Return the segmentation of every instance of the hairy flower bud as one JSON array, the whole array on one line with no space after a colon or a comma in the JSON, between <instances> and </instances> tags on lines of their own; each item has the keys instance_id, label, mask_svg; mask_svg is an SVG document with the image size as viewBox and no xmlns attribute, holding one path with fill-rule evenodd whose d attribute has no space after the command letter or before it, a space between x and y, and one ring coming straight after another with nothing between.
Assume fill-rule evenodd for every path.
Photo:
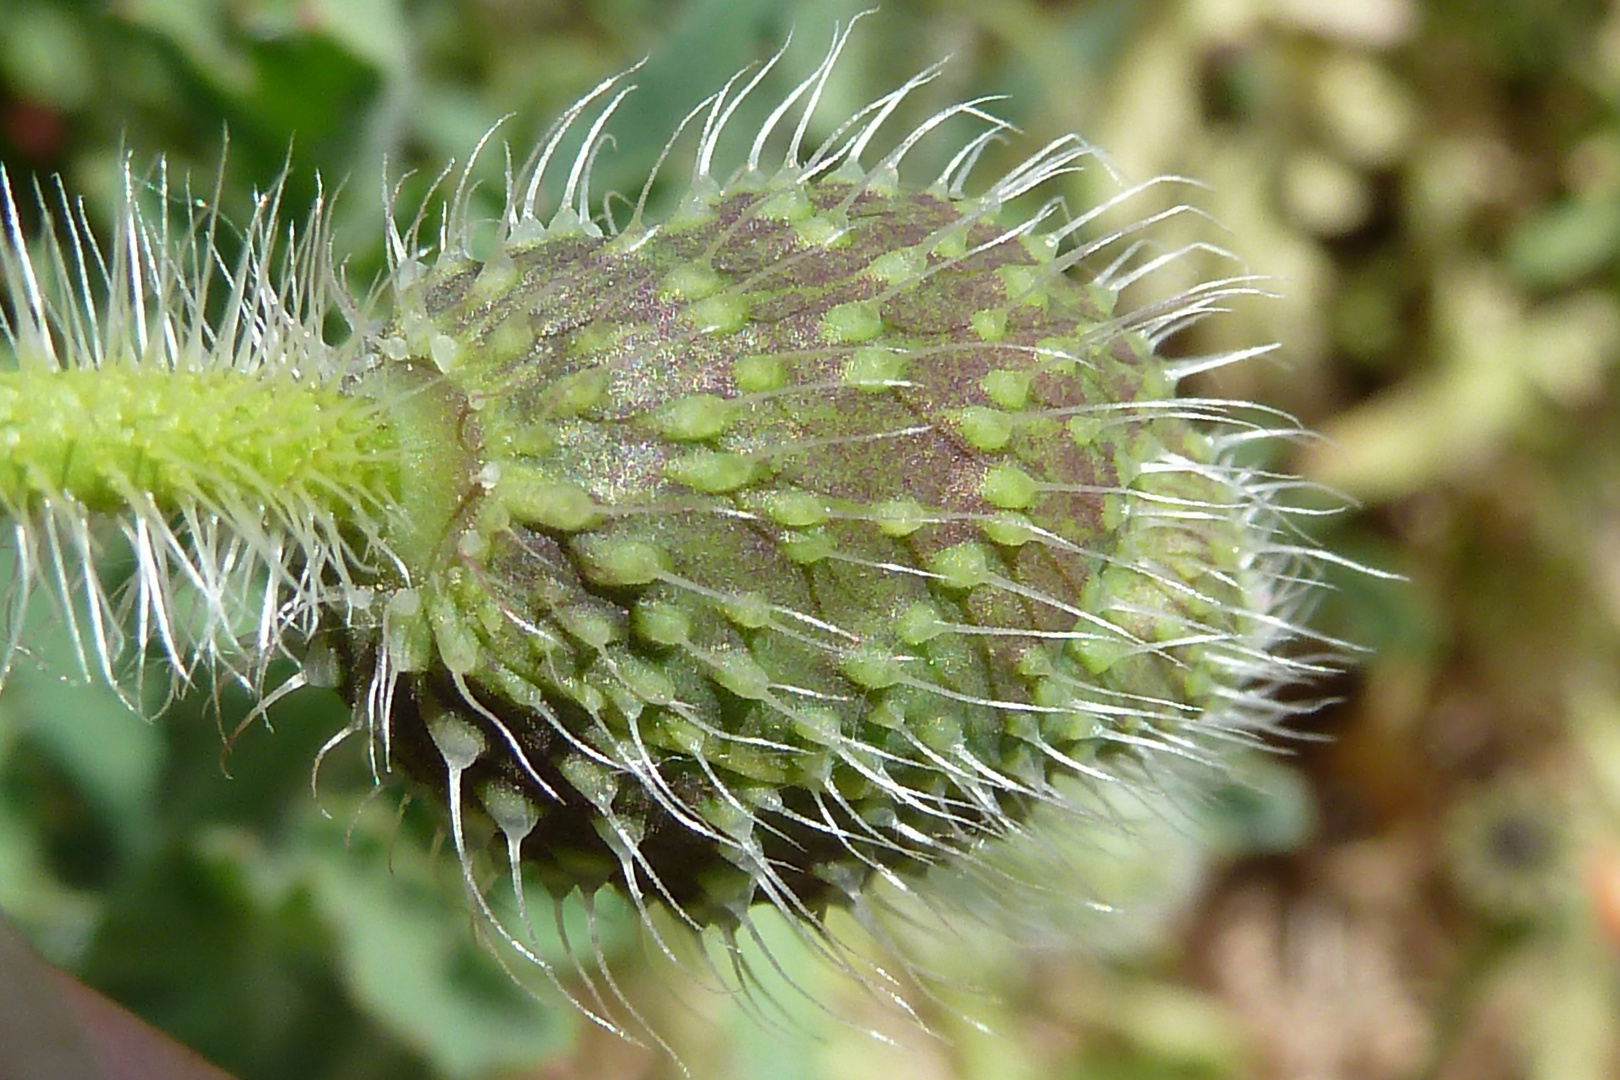
<instances>
[{"instance_id":1,"label":"hairy flower bud","mask_svg":"<svg viewBox=\"0 0 1620 1080\"><path fill-rule=\"evenodd\" d=\"M731 187L649 235L594 238L577 232L506 246L486 263L437 265L405 291L381 351L404 356L453 427L454 451L420 466L461 471L414 576L413 615L397 615L373 647L402 678L392 698L394 751L418 774L443 785L446 737L480 744L463 784L533 805L523 857L566 888L595 875L656 895L703 924L766 899L807 911L843 901L876 865L917 869L1022 816L1056 773L1096 771L1158 729L1197 725L1272 632L1256 614L1271 585L1251 527L1252 499L1216 459L1214 443L1162 396L1169 382L1141 320L1115 315L1111 290L1075 283L1051 255L966 202L925 192L796 179Z\"/></svg>"},{"instance_id":2,"label":"hairy flower bud","mask_svg":"<svg viewBox=\"0 0 1620 1080\"><path fill-rule=\"evenodd\" d=\"M509 185L493 248L476 249L464 179L449 199L438 250L425 255L420 219L392 226L388 315L342 348L318 344L329 278L256 291L269 241L227 279L244 331L208 332L199 313L213 266L118 247L180 310L156 358L75 360L57 355L97 326L13 285L6 329L22 374L0 374L0 435L23 449L0 478L0 505L17 521L22 574L11 594L11 645L32 586L76 587L38 568L62 556L62 520L120 515L140 568L127 592L103 587L83 559L98 656L124 640L101 628L137 614L136 647L160 644L185 672L202 654L260 684L269 656L290 652L305 664L291 684L335 684L355 708L350 729L374 738L382 772L402 771L442 799L470 894L507 943L543 966L518 929L499 922L476 869L489 835L523 913L525 873L559 899L608 887L690 924L734 933L763 902L818 937L829 908L863 909L871 881L911 882L1016 832L1038 806L1064 806L1066 779L1111 781L1287 716L1271 691L1315 668L1285 655L1312 556L1280 531L1279 478L1243 467L1234 449L1270 432L1230 403L1173 396L1180 375L1264 350L1172 363L1158 351L1163 339L1252 285L1244 278L1210 282L1140 309L1122 304L1121 291L1172 259L1138 245L1140 224L1092 235L1099 210L1068 219L1058 199L1024 218L1009 213L1095 156L1078 138L1059 139L972 195L967 174L1002 125L970 103L945 110L877 150L894 110L935 68L874 102L813 150L803 140L848 31L772 113L741 164L720 180L713 164L726 122L777 60L736 79L686 119L702 123L689 190L666 221L645 219L645 193L625 226L590 205L589 170L622 89L610 79L572 109ZM308 443L291 472L247 418L208 446L239 469L151 468L147 426L93 457L30 411L43 390L77 403L67 375L135 385L217 378L221 401L259 389L266 431L290 423ZM931 185L901 179L908 151L958 117L985 125ZM200 584L212 620L200 647L177 644L168 580L179 570ZM608 94L554 198L553 158L567 131ZM237 343L249 356L215 366L188 344ZM18 280L36 284L20 237L0 253ZM258 588L258 626L244 635L232 612ZM98 463L79 481L48 464L63 457ZM294 276L320 247L321 227L290 259ZM131 415L117 393L106 416Z\"/></svg>"}]
</instances>

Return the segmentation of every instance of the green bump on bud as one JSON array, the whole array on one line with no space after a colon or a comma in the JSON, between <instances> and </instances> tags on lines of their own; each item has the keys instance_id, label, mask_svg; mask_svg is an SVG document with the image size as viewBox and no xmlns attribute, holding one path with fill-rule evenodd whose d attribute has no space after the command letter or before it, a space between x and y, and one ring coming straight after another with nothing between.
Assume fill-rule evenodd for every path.
<instances>
[{"instance_id":1,"label":"green bump on bud","mask_svg":"<svg viewBox=\"0 0 1620 1080\"><path fill-rule=\"evenodd\" d=\"M1026 370L995 369L987 373L981 380L981 386L992 402L1003 409L1022 410L1028 407L1033 373Z\"/></svg>"},{"instance_id":2,"label":"green bump on bud","mask_svg":"<svg viewBox=\"0 0 1620 1080\"><path fill-rule=\"evenodd\" d=\"M1006 308L993 308L975 311L970 318L970 326L976 335L982 340L989 343L999 342L1006 336L1008 317Z\"/></svg>"},{"instance_id":3,"label":"green bump on bud","mask_svg":"<svg viewBox=\"0 0 1620 1080\"><path fill-rule=\"evenodd\" d=\"M412 309L402 314L397 328L405 343L408 357L425 360L429 358L432 336L438 332L437 327L424 311Z\"/></svg>"},{"instance_id":4,"label":"green bump on bud","mask_svg":"<svg viewBox=\"0 0 1620 1080\"><path fill-rule=\"evenodd\" d=\"M711 669L715 680L718 684L739 697L750 700L763 700L769 697L771 679L763 667L751 656L744 652L726 652L710 658Z\"/></svg>"},{"instance_id":5,"label":"green bump on bud","mask_svg":"<svg viewBox=\"0 0 1620 1080\"><path fill-rule=\"evenodd\" d=\"M991 568L991 557L984 547L976 542L968 541L936 551L928 558L928 569L939 578L946 588L962 591L969 590L993 580L995 575Z\"/></svg>"},{"instance_id":6,"label":"green bump on bud","mask_svg":"<svg viewBox=\"0 0 1620 1080\"><path fill-rule=\"evenodd\" d=\"M682 200L663 225L664 231L671 234L690 233L699 232L715 223L714 201L711 192L694 189Z\"/></svg>"},{"instance_id":7,"label":"green bump on bud","mask_svg":"<svg viewBox=\"0 0 1620 1080\"><path fill-rule=\"evenodd\" d=\"M643 600L634 607L632 618L632 628L637 635L650 643L663 646L678 646L689 642L692 629L691 617L678 605L666 601L652 600Z\"/></svg>"},{"instance_id":8,"label":"green bump on bud","mask_svg":"<svg viewBox=\"0 0 1620 1080\"><path fill-rule=\"evenodd\" d=\"M760 500L764 511L775 523L784 527L799 529L823 525L830 519L831 512L825 497L815 493L796 489L786 489L767 493Z\"/></svg>"},{"instance_id":9,"label":"green bump on bud","mask_svg":"<svg viewBox=\"0 0 1620 1080\"><path fill-rule=\"evenodd\" d=\"M674 713L660 710L654 717L646 733L647 740L655 745L692 757L704 753L711 737L697 725ZM672 693L673 684L669 683Z\"/></svg>"},{"instance_id":10,"label":"green bump on bud","mask_svg":"<svg viewBox=\"0 0 1620 1080\"><path fill-rule=\"evenodd\" d=\"M728 620L741 627L749 629L759 629L769 624L772 617L771 606L767 598L760 594L751 592L739 594L726 598L722 603L722 608Z\"/></svg>"},{"instance_id":11,"label":"green bump on bud","mask_svg":"<svg viewBox=\"0 0 1620 1080\"><path fill-rule=\"evenodd\" d=\"M1066 428L1071 439L1077 447L1084 448L1094 443L1103 428L1102 421L1093 416L1083 415L1075 415L1069 419Z\"/></svg>"},{"instance_id":12,"label":"green bump on bud","mask_svg":"<svg viewBox=\"0 0 1620 1080\"><path fill-rule=\"evenodd\" d=\"M600 406L605 398L612 375L608 367L597 365L551 382L546 388L545 400L548 414L555 417L575 417L589 412Z\"/></svg>"},{"instance_id":13,"label":"green bump on bud","mask_svg":"<svg viewBox=\"0 0 1620 1080\"><path fill-rule=\"evenodd\" d=\"M748 324L751 313L751 305L746 295L735 292L722 292L691 303L685 310L685 316L700 332L708 334L730 334L738 331Z\"/></svg>"},{"instance_id":14,"label":"green bump on bud","mask_svg":"<svg viewBox=\"0 0 1620 1080\"><path fill-rule=\"evenodd\" d=\"M638 586L650 584L668 573L668 556L662 548L653 543L602 536L587 535L575 541L573 548L587 577L598 584L609 586Z\"/></svg>"},{"instance_id":15,"label":"green bump on bud","mask_svg":"<svg viewBox=\"0 0 1620 1080\"><path fill-rule=\"evenodd\" d=\"M981 528L988 539L1000 546L1017 547L1043 538L1041 532L1026 515L1012 512L1001 512L981 522Z\"/></svg>"},{"instance_id":16,"label":"green bump on bud","mask_svg":"<svg viewBox=\"0 0 1620 1080\"><path fill-rule=\"evenodd\" d=\"M936 711L914 723L911 729L921 742L936 753L947 758L953 758L962 754L966 740L962 726L955 716L943 711Z\"/></svg>"},{"instance_id":17,"label":"green bump on bud","mask_svg":"<svg viewBox=\"0 0 1620 1080\"><path fill-rule=\"evenodd\" d=\"M717 293L724 283L722 276L711 267L702 263L684 263L670 270L661 283L660 294L670 298L688 301L703 300Z\"/></svg>"},{"instance_id":18,"label":"green bump on bud","mask_svg":"<svg viewBox=\"0 0 1620 1080\"><path fill-rule=\"evenodd\" d=\"M1032 647L1022 650L1014 668L1019 674L1027 679L1050 677L1055 673L1056 669L1053 655L1043 649Z\"/></svg>"},{"instance_id":19,"label":"green bump on bud","mask_svg":"<svg viewBox=\"0 0 1620 1080\"><path fill-rule=\"evenodd\" d=\"M503 252L487 260L478 271L468 292L467 302L463 306L467 309L473 309L495 301L505 296L518 284L520 273L512 258Z\"/></svg>"},{"instance_id":20,"label":"green bump on bud","mask_svg":"<svg viewBox=\"0 0 1620 1080\"><path fill-rule=\"evenodd\" d=\"M1072 704L1072 689L1054 673L1049 671L1033 683L1031 691L1031 702L1043 710L1055 710L1064 708Z\"/></svg>"},{"instance_id":21,"label":"green bump on bud","mask_svg":"<svg viewBox=\"0 0 1620 1080\"><path fill-rule=\"evenodd\" d=\"M947 229L934 245L932 252L940 258L949 260L960 259L966 255L968 248L968 227L963 224L956 224Z\"/></svg>"},{"instance_id":22,"label":"green bump on bud","mask_svg":"<svg viewBox=\"0 0 1620 1080\"><path fill-rule=\"evenodd\" d=\"M813 215L795 223L794 228L801 243L809 247L828 249L842 246L848 239L849 226L847 221L838 215L828 213Z\"/></svg>"},{"instance_id":23,"label":"green bump on bud","mask_svg":"<svg viewBox=\"0 0 1620 1080\"><path fill-rule=\"evenodd\" d=\"M492 359L498 362L512 362L524 356L535 346L536 337L526 312L512 312L490 329L485 337L484 348Z\"/></svg>"},{"instance_id":24,"label":"green bump on bud","mask_svg":"<svg viewBox=\"0 0 1620 1080\"><path fill-rule=\"evenodd\" d=\"M565 676L557 681L557 690L583 709L599 723L608 704L606 695L597 687L583 679Z\"/></svg>"},{"instance_id":25,"label":"green bump on bud","mask_svg":"<svg viewBox=\"0 0 1620 1080\"><path fill-rule=\"evenodd\" d=\"M794 732L802 739L821 746L835 746L843 742L842 723L837 713L832 709L814 706L802 706L792 713L791 721Z\"/></svg>"},{"instance_id":26,"label":"green bump on bud","mask_svg":"<svg viewBox=\"0 0 1620 1080\"><path fill-rule=\"evenodd\" d=\"M1008 413L982 406L971 406L958 413L957 422L964 439L975 448L987 452L1001 451L1010 444L1014 427L1014 417Z\"/></svg>"},{"instance_id":27,"label":"green bump on bud","mask_svg":"<svg viewBox=\"0 0 1620 1080\"><path fill-rule=\"evenodd\" d=\"M596 651L601 651L622 637L620 626L610 617L600 610L584 605L576 605L556 610L553 616L559 626L579 642Z\"/></svg>"},{"instance_id":28,"label":"green bump on bud","mask_svg":"<svg viewBox=\"0 0 1620 1080\"><path fill-rule=\"evenodd\" d=\"M1066 651L1082 664L1089 673L1100 676L1107 672L1122 660L1139 652L1139 646L1121 637L1116 638L1082 630L1078 636L1070 641Z\"/></svg>"},{"instance_id":29,"label":"green bump on bud","mask_svg":"<svg viewBox=\"0 0 1620 1080\"><path fill-rule=\"evenodd\" d=\"M901 642L914 646L923 644L946 632L948 627L934 604L920 601L912 604L900 615L895 624L895 633Z\"/></svg>"},{"instance_id":30,"label":"green bump on bud","mask_svg":"<svg viewBox=\"0 0 1620 1080\"><path fill-rule=\"evenodd\" d=\"M748 455L721 451L699 451L666 462L663 472L669 478L693 490L709 494L721 494L734 491L747 485L754 479L758 469L756 461Z\"/></svg>"},{"instance_id":31,"label":"green bump on bud","mask_svg":"<svg viewBox=\"0 0 1620 1080\"><path fill-rule=\"evenodd\" d=\"M867 347L856 350L846 362L842 374L843 384L868 392L880 392L903 382L909 357L901 351L880 347Z\"/></svg>"},{"instance_id":32,"label":"green bump on bud","mask_svg":"<svg viewBox=\"0 0 1620 1080\"><path fill-rule=\"evenodd\" d=\"M1161 365L1153 364L1145 366L1143 376L1143 395L1147 397L1168 398L1173 396L1176 388L1174 379L1168 370ZM1143 343L1142 348L1148 350L1151 356L1151 347Z\"/></svg>"},{"instance_id":33,"label":"green bump on bud","mask_svg":"<svg viewBox=\"0 0 1620 1080\"><path fill-rule=\"evenodd\" d=\"M665 438L677 441L702 441L714 438L723 433L736 417L737 411L734 401L712 394L695 394L677 399L660 408L652 418L653 427Z\"/></svg>"},{"instance_id":34,"label":"green bump on bud","mask_svg":"<svg viewBox=\"0 0 1620 1080\"><path fill-rule=\"evenodd\" d=\"M887 252L875 259L866 269L867 274L887 284L895 285L919 279L927 268L927 253L916 247L906 247Z\"/></svg>"},{"instance_id":35,"label":"green bump on bud","mask_svg":"<svg viewBox=\"0 0 1620 1080\"><path fill-rule=\"evenodd\" d=\"M442 334L434 334L430 342L429 351L431 361L442 372L449 372L454 368L461 352L459 343L452 337Z\"/></svg>"},{"instance_id":36,"label":"green bump on bud","mask_svg":"<svg viewBox=\"0 0 1620 1080\"><path fill-rule=\"evenodd\" d=\"M996 465L987 470L981 488L981 495L992 505L1005 510L1019 510L1029 507L1035 500L1039 492L1038 482L1020 467L1009 463Z\"/></svg>"},{"instance_id":37,"label":"green bump on bud","mask_svg":"<svg viewBox=\"0 0 1620 1080\"><path fill-rule=\"evenodd\" d=\"M481 561L489 554L491 544L487 535L476 529L471 529L461 534L457 541L456 549L458 554L463 558L475 561Z\"/></svg>"},{"instance_id":38,"label":"green bump on bud","mask_svg":"<svg viewBox=\"0 0 1620 1080\"><path fill-rule=\"evenodd\" d=\"M466 675L478 666L481 652L478 640L462 613L448 599L436 596L428 605L428 619L439 658L451 673Z\"/></svg>"},{"instance_id":39,"label":"green bump on bud","mask_svg":"<svg viewBox=\"0 0 1620 1080\"><path fill-rule=\"evenodd\" d=\"M1123 495L1116 493L1111 493L1104 496L1102 502L1102 522L1106 530L1112 533L1116 533L1124 529L1130 516L1129 503Z\"/></svg>"},{"instance_id":40,"label":"green bump on bud","mask_svg":"<svg viewBox=\"0 0 1620 1080\"><path fill-rule=\"evenodd\" d=\"M752 355L739 358L733 362L733 379L739 392L745 394L767 393L780 390L788 385L789 375L787 368L781 357L772 355Z\"/></svg>"},{"instance_id":41,"label":"green bump on bud","mask_svg":"<svg viewBox=\"0 0 1620 1080\"><path fill-rule=\"evenodd\" d=\"M558 482L535 469L509 464L503 470L490 496L491 500L516 519L536 527L566 532L577 532L591 527L600 520L600 510L589 494L576 485Z\"/></svg>"},{"instance_id":42,"label":"green bump on bud","mask_svg":"<svg viewBox=\"0 0 1620 1080\"><path fill-rule=\"evenodd\" d=\"M605 813L609 810L619 790L619 776L601 763L579 754L565 754L558 763L558 771L567 782L594 806Z\"/></svg>"},{"instance_id":43,"label":"green bump on bud","mask_svg":"<svg viewBox=\"0 0 1620 1080\"><path fill-rule=\"evenodd\" d=\"M654 663L632 654L616 656L613 667L614 677L623 683L626 689L637 698L650 704L662 706L679 699L673 682L662 668Z\"/></svg>"},{"instance_id":44,"label":"green bump on bud","mask_svg":"<svg viewBox=\"0 0 1620 1080\"><path fill-rule=\"evenodd\" d=\"M866 718L866 723L897 732L906 731L907 721L903 701L893 692L877 698Z\"/></svg>"},{"instance_id":45,"label":"green bump on bud","mask_svg":"<svg viewBox=\"0 0 1620 1080\"><path fill-rule=\"evenodd\" d=\"M738 743L719 743L712 751L712 761L714 766L724 771L764 785L784 785L789 781L791 774L779 755L750 745Z\"/></svg>"},{"instance_id":46,"label":"green bump on bud","mask_svg":"<svg viewBox=\"0 0 1620 1080\"><path fill-rule=\"evenodd\" d=\"M701 801L696 808L699 815L708 825L733 838L747 838L752 834L757 818L748 806L722 798L708 798ZM714 871L704 879L704 891L717 901L727 898L745 899L751 889L752 877L743 868L733 867Z\"/></svg>"},{"instance_id":47,"label":"green bump on bud","mask_svg":"<svg viewBox=\"0 0 1620 1080\"><path fill-rule=\"evenodd\" d=\"M1067 703L1067 688L1059 688L1059 693L1066 697L1053 705L1053 711L1043 714L1040 720L1041 738L1050 745L1071 751L1078 747L1084 747L1107 732L1095 717L1073 708L1063 708Z\"/></svg>"},{"instance_id":48,"label":"green bump on bud","mask_svg":"<svg viewBox=\"0 0 1620 1080\"><path fill-rule=\"evenodd\" d=\"M934 516L917 500L909 498L885 500L872 508L872 515L880 531L887 536L899 538L911 535L931 522Z\"/></svg>"},{"instance_id":49,"label":"green bump on bud","mask_svg":"<svg viewBox=\"0 0 1620 1080\"><path fill-rule=\"evenodd\" d=\"M884 326L878 303L870 300L844 302L829 309L822 317L821 329L823 337L833 344L858 344L872 340L882 333Z\"/></svg>"},{"instance_id":50,"label":"green bump on bud","mask_svg":"<svg viewBox=\"0 0 1620 1080\"><path fill-rule=\"evenodd\" d=\"M1039 265L1015 264L998 267L997 274L1001 278L1009 301L1022 305L1044 307L1050 298L1049 289L1054 276L1050 267Z\"/></svg>"},{"instance_id":51,"label":"green bump on bud","mask_svg":"<svg viewBox=\"0 0 1620 1080\"><path fill-rule=\"evenodd\" d=\"M624 335L624 327L610 319L594 319L574 332L569 340L567 350L568 355L576 357L590 357L608 350L619 342Z\"/></svg>"},{"instance_id":52,"label":"green bump on bud","mask_svg":"<svg viewBox=\"0 0 1620 1080\"><path fill-rule=\"evenodd\" d=\"M453 769L464 769L483 753L487 744L481 732L470 723L450 713L442 712L428 719L426 726L430 737L447 764Z\"/></svg>"},{"instance_id":53,"label":"green bump on bud","mask_svg":"<svg viewBox=\"0 0 1620 1080\"><path fill-rule=\"evenodd\" d=\"M837 549L836 539L822 528L790 533L779 541L779 546L785 558L796 565L805 566L816 564L830 557Z\"/></svg>"},{"instance_id":54,"label":"green bump on bud","mask_svg":"<svg viewBox=\"0 0 1620 1080\"><path fill-rule=\"evenodd\" d=\"M1076 375L1081 366L1081 359L1086 353L1086 346L1078 335L1061 334L1043 337L1035 343L1035 350L1042 357L1040 368L1043 373L1068 377Z\"/></svg>"},{"instance_id":55,"label":"green bump on bud","mask_svg":"<svg viewBox=\"0 0 1620 1080\"><path fill-rule=\"evenodd\" d=\"M906 677L903 659L875 645L864 644L849 652L840 663L840 668L851 681L868 690L880 690L896 685Z\"/></svg>"},{"instance_id":56,"label":"green bump on bud","mask_svg":"<svg viewBox=\"0 0 1620 1080\"><path fill-rule=\"evenodd\" d=\"M505 834L521 837L532 830L540 815L540 808L520 792L503 783L490 783L484 785L479 793L479 800L491 818Z\"/></svg>"},{"instance_id":57,"label":"green bump on bud","mask_svg":"<svg viewBox=\"0 0 1620 1080\"><path fill-rule=\"evenodd\" d=\"M815 213L815 206L808 196L807 189L797 185L792 185L775 192L760 205L758 212L761 217L769 220L792 224L800 223L809 220Z\"/></svg>"}]
</instances>

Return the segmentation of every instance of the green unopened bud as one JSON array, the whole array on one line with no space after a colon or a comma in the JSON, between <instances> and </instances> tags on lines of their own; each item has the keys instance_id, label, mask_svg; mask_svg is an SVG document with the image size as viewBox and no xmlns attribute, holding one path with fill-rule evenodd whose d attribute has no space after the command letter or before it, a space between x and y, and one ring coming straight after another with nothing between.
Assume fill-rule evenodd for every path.
<instances>
[{"instance_id":1,"label":"green unopened bud","mask_svg":"<svg viewBox=\"0 0 1620 1080\"><path fill-rule=\"evenodd\" d=\"M1113 281L1083 278L1069 237L998 216L1012 195L1056 180L1086 149L1058 143L971 199L956 174L927 189L892 184L854 158L750 162L727 184L702 173L670 222L630 221L618 235L582 236L574 222L528 218L513 184L522 240L487 257L509 271L492 295L463 257L416 269L383 336L409 343L402 362L433 370L465 476L433 515L445 531L408 570L435 612L468 600L444 582L469 562L507 627L486 628L474 606L459 607L475 652L435 621L433 641L458 647L393 688L425 714L454 713L489 734L480 769L521 791L539 810L521 853L548 883L569 880L569 867L618 860L620 885L703 922L743 920L751 903L769 902L794 915L852 903L879 867L913 873L1007 832L1072 774L1103 775L1271 716L1250 700L1290 672L1273 647L1287 636L1298 556L1276 552L1269 492L1224 458L1219 411L1179 409L1166 395L1176 376L1155 343L1177 321L1174 301L1135 316L1116 310ZM540 327L519 362L487 343L521 311ZM570 794L581 747L612 784ZM423 457L399 481L408 491L444 468ZM385 718L395 747L424 737L397 718ZM388 644L360 634L346 651L388 657ZM435 364L431 342L453 342L454 366ZM457 531L482 527L480 547L458 544ZM350 688L357 705L378 696L362 679ZM697 159L709 162L719 132L709 131ZM474 505L494 499L511 511L492 517ZM1209 302L1206 288L1187 295L1187 310ZM445 791L442 770L417 777Z\"/></svg>"},{"instance_id":2,"label":"green unopened bud","mask_svg":"<svg viewBox=\"0 0 1620 1080\"><path fill-rule=\"evenodd\" d=\"M906 151L973 107L960 105L890 137L888 104L858 112L847 137L809 153L785 106L726 181L709 171L736 100L732 83L709 105L688 194L669 221L591 215L588 139L550 215L542 213L555 141L510 185L495 248L474 258L470 210L452 198L441 252L425 263L413 227L391 233L391 310L341 348L324 344L321 319L335 298L269 304L235 278L237 338L213 334L194 303L178 303L150 355L103 367L124 341L74 357L87 329L130 330L39 298L39 280L15 236L0 240L10 313L1 327L19 365L0 372L0 510L18 523L31 590L77 535L91 565L90 515L122 517L139 565L125 594L87 574L95 628L75 631L108 673L118 650L166 649L180 673L215 658L260 686L269 659L314 648L320 683L336 683L395 764L447 803L455 850L484 915L467 812L493 816L520 901L525 866L559 896L608 884L697 926L737 927L762 902L801 922L863 901L873 878L923 874L1017 828L1039 804L1062 804L1066 778L1123 776L1148 759L1286 716L1267 694L1303 671L1282 657L1310 556L1276 537L1275 478L1258 483L1226 454L1225 413L1208 402L1178 407L1160 340L1239 285L1201 287L1136 313L1113 307L1119 280L1136 279L1134 229L1077 243L1066 226L1002 218L1002 208L1055 184L1091 151L1077 140L1055 142L972 197L963 194L979 140L929 187L897 181ZM220 261L210 252L165 256L151 228L146 243L123 251L150 292L193 300ZM203 646L178 644L169 582L184 576L208 590ZM813 108L848 31L788 103ZM18 645L23 603L7 608L0 673ZM325 297L337 275L287 285L288 297ZM1107 278L1087 278L1082 257L1113 246ZM123 641L106 628L133 607L139 628ZM616 85L610 79L566 115L564 129ZM262 613L247 633L232 620L241 608ZM58 277L76 275L58 248Z\"/></svg>"}]
</instances>

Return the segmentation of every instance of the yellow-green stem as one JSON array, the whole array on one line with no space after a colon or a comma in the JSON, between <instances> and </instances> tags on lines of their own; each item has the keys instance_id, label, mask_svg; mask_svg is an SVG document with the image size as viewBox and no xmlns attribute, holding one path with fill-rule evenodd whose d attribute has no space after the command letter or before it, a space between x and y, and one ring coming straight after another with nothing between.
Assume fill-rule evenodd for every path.
<instances>
[{"instance_id":1,"label":"yellow-green stem","mask_svg":"<svg viewBox=\"0 0 1620 1080\"><path fill-rule=\"evenodd\" d=\"M390 503L399 485L399 455L389 413L376 402L282 371L221 369L193 371L117 364L65 370L30 368L0 372L0 504L22 512L48 498L71 498L93 512L115 514L127 508L133 492L150 499L158 510L170 512L199 504L212 507L299 507L343 523Z\"/></svg>"}]
</instances>

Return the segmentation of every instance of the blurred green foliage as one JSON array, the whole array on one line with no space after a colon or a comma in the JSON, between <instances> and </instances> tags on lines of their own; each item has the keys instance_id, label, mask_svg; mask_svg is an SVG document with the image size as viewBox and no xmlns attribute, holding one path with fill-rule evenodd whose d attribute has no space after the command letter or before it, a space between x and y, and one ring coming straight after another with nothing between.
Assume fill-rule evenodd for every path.
<instances>
[{"instance_id":1,"label":"blurred green foliage","mask_svg":"<svg viewBox=\"0 0 1620 1080\"><path fill-rule=\"evenodd\" d=\"M1112 807L1126 830L1083 851L1088 885L1122 910L1050 912L1050 933L1024 951L964 939L939 948L946 998L917 1004L939 1037L916 1033L804 958L790 960L790 977L901 1043L892 1048L786 994L787 1031L763 1031L722 996L695 994L632 944L624 912L602 914L626 986L701 1076L1130 1077L1593 1078L1620 1074L1620 194L1620 6L1603 0L891 0L856 38L821 115L845 115L944 53L956 56L920 108L987 92L1011 95L996 108L1027 131L980 175L1071 129L1106 147L1123 176L1189 175L1242 267L1270 277L1281 299L1244 305L1175 343L1189 352L1281 340L1284 360L1226 370L1200 387L1288 409L1324 433L1286 463L1360 501L1320 530L1334 551L1408 576L1399 585L1336 569L1322 624L1370 648L1363 668L1326 689L1343 700L1318 715L1284 757L1239 762L1236 781L1183 816ZM335 702L305 694L223 745L203 699L146 723L51 662L18 676L0 701L0 904L45 954L248 1080L289 1077L667 1076L673 1067L516 990L476 943L451 860L431 858L432 819L367 795L367 764L352 746L328 759L312 798L309 762L345 720ZM783 83L813 65L833 23L863 6L838 0L6 0L0 7L0 157L18 188L59 174L95 224L110 218L121 159L154 160L210 191L223 154L227 214L286 173L288 214L341 181L336 245L361 283L380 266L381 176L404 177L411 198L496 122L519 149L586 88L647 56L596 184L631 193L684 110L795 31ZM218 714L228 734L246 706L226 693ZM62 643L41 624L34 651L60 657ZM1077 176L1072 207L1103 188ZM485 199L498 193L501 161L491 156Z\"/></svg>"}]
</instances>

